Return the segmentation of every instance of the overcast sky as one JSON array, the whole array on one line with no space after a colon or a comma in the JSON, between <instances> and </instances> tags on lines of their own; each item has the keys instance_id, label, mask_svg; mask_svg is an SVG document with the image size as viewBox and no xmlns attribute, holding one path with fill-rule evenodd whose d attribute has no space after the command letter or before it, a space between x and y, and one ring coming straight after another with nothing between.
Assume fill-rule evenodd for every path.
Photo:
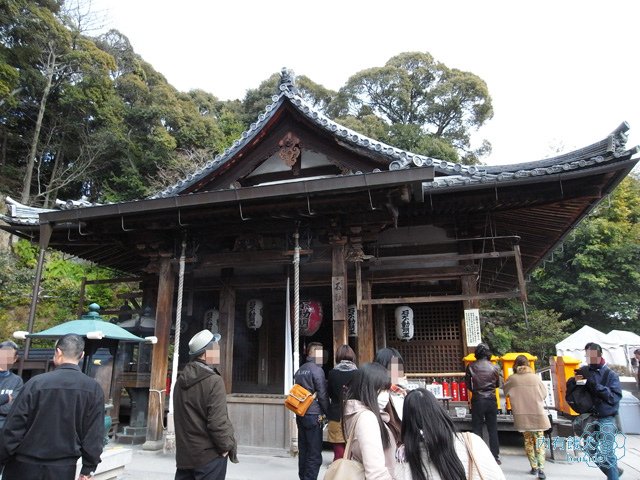
<instances>
[{"instance_id":1,"label":"overcast sky","mask_svg":"<svg viewBox=\"0 0 640 480\"><path fill-rule=\"evenodd\" d=\"M363 69L383 65L390 57L405 51L428 52L448 66L471 72L485 80L493 100L494 118L478 131L478 137L490 140L494 152L484 161L489 164L517 163L550 156L552 149L572 150L602 139L625 120L632 126L627 147L640 144L640 36L638 25L640 2L615 0L462 1L352 0L295 1L249 0L216 1L200 0L93 0L93 9L102 12L106 28L115 28L128 37L136 51L180 91L200 88L222 99L242 99L246 90L252 88L285 66L328 88L338 90L350 76Z\"/></svg>"}]
</instances>

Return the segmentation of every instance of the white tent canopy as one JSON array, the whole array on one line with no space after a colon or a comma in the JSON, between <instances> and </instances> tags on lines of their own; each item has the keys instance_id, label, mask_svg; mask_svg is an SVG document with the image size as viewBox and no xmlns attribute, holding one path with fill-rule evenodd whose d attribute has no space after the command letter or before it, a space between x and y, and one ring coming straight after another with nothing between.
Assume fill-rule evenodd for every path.
<instances>
[{"instance_id":1,"label":"white tent canopy","mask_svg":"<svg viewBox=\"0 0 640 480\"><path fill-rule=\"evenodd\" d=\"M584 348L587 343L592 342L598 343L603 348L603 356L608 364L624 365L628 364L623 345L617 339L608 337L609 335L589 326L586 325L581 328L557 344L556 349L557 355L567 356L571 356L584 362L585 358Z\"/></svg>"},{"instance_id":2,"label":"white tent canopy","mask_svg":"<svg viewBox=\"0 0 640 480\"><path fill-rule=\"evenodd\" d=\"M640 336L630 331L617 330L613 330L607 335L612 339L617 340L623 347L626 359L625 365L629 367L631 371L637 374L638 363L634 356L634 351L640 347Z\"/></svg>"},{"instance_id":3,"label":"white tent canopy","mask_svg":"<svg viewBox=\"0 0 640 480\"><path fill-rule=\"evenodd\" d=\"M624 345L635 346L636 348L640 348L640 336L634 333L629 331L619 330L611 330L608 334L609 338L618 342Z\"/></svg>"}]
</instances>

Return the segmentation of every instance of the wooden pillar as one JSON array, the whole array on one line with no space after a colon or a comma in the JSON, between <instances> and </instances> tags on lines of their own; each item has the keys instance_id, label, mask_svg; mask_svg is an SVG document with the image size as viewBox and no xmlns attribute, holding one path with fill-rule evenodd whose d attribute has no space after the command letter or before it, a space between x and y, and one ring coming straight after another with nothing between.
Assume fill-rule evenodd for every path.
<instances>
[{"instance_id":1,"label":"wooden pillar","mask_svg":"<svg viewBox=\"0 0 640 480\"><path fill-rule=\"evenodd\" d=\"M77 318L79 318L85 313L84 306L85 299L86 285L87 277L83 277L81 283L79 296L77 314Z\"/></svg>"},{"instance_id":2,"label":"wooden pillar","mask_svg":"<svg viewBox=\"0 0 640 480\"><path fill-rule=\"evenodd\" d=\"M384 305L376 305L375 311L372 312L372 316L374 317L375 327L375 341L374 350L378 350L386 347L386 323Z\"/></svg>"},{"instance_id":3,"label":"wooden pillar","mask_svg":"<svg viewBox=\"0 0 640 480\"><path fill-rule=\"evenodd\" d=\"M168 355L170 340L170 332L172 323L175 277L171 269L171 259L168 255L160 258L159 262L158 285L158 292L156 304L156 320L154 333L158 340L153 349L151 369L146 444L146 448L151 449L161 448L162 439L163 431L163 423L166 389L166 381L168 370Z\"/></svg>"},{"instance_id":4,"label":"wooden pillar","mask_svg":"<svg viewBox=\"0 0 640 480\"><path fill-rule=\"evenodd\" d=\"M144 310L145 307L153 307L154 299L157 298L156 292L157 290L157 285L154 276L149 274L144 275L140 284L140 288L142 291L142 302L141 306Z\"/></svg>"},{"instance_id":5,"label":"wooden pillar","mask_svg":"<svg viewBox=\"0 0 640 480\"><path fill-rule=\"evenodd\" d=\"M332 241L332 303L333 325L333 344L334 362L335 360L335 353L341 345L348 344L347 317L347 272L345 254L345 248L346 240L339 237Z\"/></svg>"},{"instance_id":6,"label":"wooden pillar","mask_svg":"<svg viewBox=\"0 0 640 480\"><path fill-rule=\"evenodd\" d=\"M44 223L40 225L40 235L39 244L40 248L37 266L35 276L29 313L27 329L28 333L33 333L37 303L39 297L40 285L45 259L45 254L49 244L53 229L53 225L48 223ZM31 342L31 338L27 337L25 341L24 352L20 360L18 371L18 375L22 375L24 363L29 360L29 354Z\"/></svg>"},{"instance_id":7,"label":"wooden pillar","mask_svg":"<svg viewBox=\"0 0 640 480\"><path fill-rule=\"evenodd\" d=\"M357 339L358 353L358 365L373 361L375 351L374 346L374 334L372 312L372 307L367 304L361 303L358 308L358 335ZM370 280L362 280L362 300L370 300L372 284Z\"/></svg>"},{"instance_id":8,"label":"wooden pillar","mask_svg":"<svg viewBox=\"0 0 640 480\"><path fill-rule=\"evenodd\" d=\"M231 287L229 281L233 271L232 269L223 269L222 276L222 281L223 285L220 291L219 310L220 314L219 323L221 337L220 346L221 364L219 369L224 381L227 393L231 393L232 389L233 353L236 295L235 289Z\"/></svg>"},{"instance_id":9,"label":"wooden pillar","mask_svg":"<svg viewBox=\"0 0 640 480\"><path fill-rule=\"evenodd\" d=\"M478 291L476 281L477 275L463 275L461 278L461 287L463 295L477 295ZM475 351L475 347L470 347L467 345L465 317L463 313L461 321L461 330L463 345L464 356ZM463 302L463 310L479 308L479 299L474 299L472 300L465 300Z\"/></svg>"},{"instance_id":10,"label":"wooden pillar","mask_svg":"<svg viewBox=\"0 0 640 480\"><path fill-rule=\"evenodd\" d=\"M513 248L515 256L516 270L517 270L520 298L521 302L525 303L528 299L527 295L526 284L522 262L520 249L519 245L515 244Z\"/></svg>"}]
</instances>

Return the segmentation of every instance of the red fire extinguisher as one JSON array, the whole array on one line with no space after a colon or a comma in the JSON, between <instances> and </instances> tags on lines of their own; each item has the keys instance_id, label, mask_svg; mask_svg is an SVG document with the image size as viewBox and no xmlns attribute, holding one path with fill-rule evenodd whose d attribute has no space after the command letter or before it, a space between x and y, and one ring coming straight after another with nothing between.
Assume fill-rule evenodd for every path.
<instances>
[{"instance_id":1,"label":"red fire extinguisher","mask_svg":"<svg viewBox=\"0 0 640 480\"><path fill-rule=\"evenodd\" d=\"M459 401L459 385L456 379L454 378L451 384L451 392L452 400L455 401Z\"/></svg>"},{"instance_id":2,"label":"red fire extinguisher","mask_svg":"<svg viewBox=\"0 0 640 480\"><path fill-rule=\"evenodd\" d=\"M460 401L468 401L468 395L466 383L465 381L461 381L459 384L460 396Z\"/></svg>"},{"instance_id":3,"label":"red fire extinguisher","mask_svg":"<svg viewBox=\"0 0 640 480\"><path fill-rule=\"evenodd\" d=\"M448 382L446 378L443 378L442 386L443 388L443 397L451 397L450 383Z\"/></svg>"}]
</instances>

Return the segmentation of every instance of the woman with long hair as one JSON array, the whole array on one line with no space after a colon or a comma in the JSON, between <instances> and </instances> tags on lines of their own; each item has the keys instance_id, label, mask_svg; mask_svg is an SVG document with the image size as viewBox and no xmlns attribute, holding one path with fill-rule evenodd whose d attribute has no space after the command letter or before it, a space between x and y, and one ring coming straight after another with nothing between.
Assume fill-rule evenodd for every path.
<instances>
[{"instance_id":1,"label":"woman with long hair","mask_svg":"<svg viewBox=\"0 0 640 480\"><path fill-rule=\"evenodd\" d=\"M531 467L530 474L535 475L540 479L547 478L544 472L545 458L544 431L551 428L550 420L544 410L544 400L547 395L547 389L540 379L530 367L528 359L523 355L518 355L515 360L513 368L513 374L509 377L504 385L505 396L509 397L514 420L514 428L523 433L525 450Z\"/></svg>"},{"instance_id":2,"label":"woman with long hair","mask_svg":"<svg viewBox=\"0 0 640 480\"><path fill-rule=\"evenodd\" d=\"M334 455L334 461L343 457L346 439L344 437L342 425L342 411L346 387L356 373L357 367L355 363L355 353L349 345L343 345L337 349L336 358L336 366L328 373L328 387L330 403L328 413L328 434L327 441L333 445Z\"/></svg>"},{"instance_id":3,"label":"woman with long hair","mask_svg":"<svg viewBox=\"0 0 640 480\"><path fill-rule=\"evenodd\" d=\"M398 463L396 474L397 480L473 480L480 479L479 469L484 480L506 480L504 475L484 441L476 435L471 433L467 434L468 443L456 430L452 420L434 396L427 389L419 388L408 393L405 399L401 433L403 445L398 451Z\"/></svg>"},{"instance_id":4,"label":"woman with long hair","mask_svg":"<svg viewBox=\"0 0 640 480\"><path fill-rule=\"evenodd\" d=\"M391 385L390 375L386 369L377 363L368 363L361 366L354 375L348 387L343 413L344 432L347 439L352 429L354 433L351 445L351 458L363 463L366 480L394 480L396 441L385 423L389 416L383 411L389 401L389 389Z\"/></svg>"},{"instance_id":5,"label":"woman with long hair","mask_svg":"<svg viewBox=\"0 0 640 480\"><path fill-rule=\"evenodd\" d=\"M407 393L406 386L406 378L404 375L404 363L401 355L396 348L382 348L377 351L375 357L374 362L379 364L386 368L389 372L391 377L390 400L384 411L388 414L389 420L385 422L394 436L397 443L400 443L400 431L403 412L403 401Z\"/></svg>"}]
</instances>

